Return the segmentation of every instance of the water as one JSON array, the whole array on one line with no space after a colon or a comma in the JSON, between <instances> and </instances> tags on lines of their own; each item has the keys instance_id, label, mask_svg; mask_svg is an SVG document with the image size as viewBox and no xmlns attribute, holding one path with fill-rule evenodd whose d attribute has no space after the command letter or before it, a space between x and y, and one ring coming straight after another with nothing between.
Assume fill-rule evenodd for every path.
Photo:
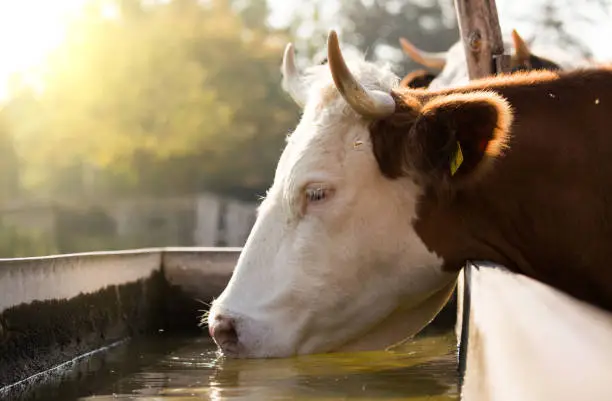
<instances>
[{"instance_id":1,"label":"water","mask_svg":"<svg viewBox=\"0 0 612 401\"><path fill-rule=\"evenodd\" d=\"M142 401L235 400L311 400L324 401L347 400L383 400L387 401L410 400L450 401L459 399L457 384L457 364L454 335L444 335L419 337L392 351L318 355L284 359L252 360L233 360L218 357L213 344L205 336L194 339L160 337L152 340L140 340L126 343L77 363L44 385L19 396L13 394L10 400L37 401L95 401L138 400Z\"/></svg>"}]
</instances>

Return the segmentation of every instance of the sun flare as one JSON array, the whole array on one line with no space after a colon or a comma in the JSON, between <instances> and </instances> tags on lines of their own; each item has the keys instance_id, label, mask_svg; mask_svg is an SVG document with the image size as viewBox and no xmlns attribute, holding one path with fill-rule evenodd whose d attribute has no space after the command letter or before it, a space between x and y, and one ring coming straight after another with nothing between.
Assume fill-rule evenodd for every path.
<instances>
[{"instance_id":1,"label":"sun flare","mask_svg":"<svg viewBox=\"0 0 612 401\"><path fill-rule=\"evenodd\" d=\"M86 0L0 0L0 99L4 99L8 94L8 82L14 73L24 74L24 79L36 82L37 70L44 65L45 60L49 53L61 43L65 37L68 20L73 13L79 10Z\"/></svg>"}]
</instances>

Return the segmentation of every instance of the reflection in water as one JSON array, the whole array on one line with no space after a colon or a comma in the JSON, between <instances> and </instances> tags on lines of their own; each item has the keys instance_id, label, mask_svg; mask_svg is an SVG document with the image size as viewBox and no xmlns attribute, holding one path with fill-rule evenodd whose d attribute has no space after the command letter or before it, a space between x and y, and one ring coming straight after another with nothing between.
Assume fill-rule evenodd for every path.
<instances>
[{"instance_id":1,"label":"reflection in water","mask_svg":"<svg viewBox=\"0 0 612 401\"><path fill-rule=\"evenodd\" d=\"M458 400L456 357L454 336L450 333L445 336L431 336L419 337L391 351L315 355L284 359L250 360L232 360L218 357L212 343L206 337L176 341L169 339L148 344L132 344L123 349L110 352L102 370L92 371L67 384L62 384L64 391L44 392L46 397L37 399L64 401L107 401L121 399L159 401L213 400L217 401L236 400L361 400L418 400L443 401Z\"/></svg>"},{"instance_id":2,"label":"reflection in water","mask_svg":"<svg viewBox=\"0 0 612 401\"><path fill-rule=\"evenodd\" d=\"M208 388L197 388L201 392L210 392L211 399L220 400L318 399L333 400L355 399L414 400L421 398L433 400L457 400L456 375L456 361L451 337L430 337L417 340L391 352L367 352L346 354L318 355L287 359L265 360L220 360L209 379ZM186 395L196 388L175 388L164 390L163 394Z\"/></svg>"}]
</instances>

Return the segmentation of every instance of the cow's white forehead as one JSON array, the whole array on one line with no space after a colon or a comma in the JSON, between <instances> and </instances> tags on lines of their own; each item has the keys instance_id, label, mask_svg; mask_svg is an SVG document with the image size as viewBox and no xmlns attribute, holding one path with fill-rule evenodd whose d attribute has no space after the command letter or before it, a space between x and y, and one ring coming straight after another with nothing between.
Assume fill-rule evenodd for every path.
<instances>
[{"instance_id":1,"label":"cow's white forehead","mask_svg":"<svg viewBox=\"0 0 612 401\"><path fill-rule=\"evenodd\" d=\"M308 114L309 110L316 109L320 112L323 111L327 114L341 115L346 110L350 109L347 103L341 99L335 87L329 66L328 64L311 66L305 70L301 78L304 86L308 92L307 101L304 112L304 118L315 117ZM399 86L399 77L393 72L389 63L371 62L365 60L364 56L360 53L354 53L350 55L344 55L347 65L351 72L360 83L368 89L374 89L389 92L393 89ZM330 94L336 94L330 103Z\"/></svg>"},{"instance_id":2,"label":"cow's white forehead","mask_svg":"<svg viewBox=\"0 0 612 401\"><path fill-rule=\"evenodd\" d=\"M287 145L278 163L274 183L267 196L275 194L285 198L290 193L298 178L310 170L327 162L340 159L346 149L343 145L346 141L346 135L355 124L363 124L363 119L355 112L350 107L337 91L328 64L314 66L303 71L301 78L303 86L307 91L307 100L299 123L294 131L287 137ZM363 55L356 54L351 57L345 56L348 67L357 80L368 89L374 89L390 93L395 88L399 87L399 78L392 70L389 64L377 63L365 61Z\"/></svg>"}]
</instances>

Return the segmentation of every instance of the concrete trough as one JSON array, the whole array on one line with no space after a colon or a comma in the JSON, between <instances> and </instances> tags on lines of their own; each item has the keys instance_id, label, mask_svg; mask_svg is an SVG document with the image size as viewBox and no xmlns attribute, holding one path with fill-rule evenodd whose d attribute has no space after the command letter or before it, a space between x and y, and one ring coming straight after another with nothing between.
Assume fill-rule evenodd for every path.
<instances>
[{"instance_id":1,"label":"concrete trough","mask_svg":"<svg viewBox=\"0 0 612 401\"><path fill-rule=\"evenodd\" d=\"M132 337L163 333L202 334L197 322L208 302L222 291L229 280L241 248L155 248L120 252L106 252L19 259L0 259L0 399L14 399L21 388L32 389L39 374L80 356ZM466 400L573 400L578 399L609 400L612 392L612 325L612 315L575 300L540 283L489 264L481 263L468 265L459 281L457 296L425 330L447 330L455 324L460 345L460 368L463 381L462 398Z\"/></svg>"},{"instance_id":2,"label":"concrete trough","mask_svg":"<svg viewBox=\"0 0 612 401\"><path fill-rule=\"evenodd\" d=\"M88 353L132 337L163 332L201 333L197 320L206 306L199 300L208 301L221 292L228 280L240 252L240 248L189 248L159 249L155 248L120 252L104 252L17 259L0 259L0 399L12 399L22 386L29 389L39 374Z\"/></svg>"},{"instance_id":3,"label":"concrete trough","mask_svg":"<svg viewBox=\"0 0 612 401\"><path fill-rule=\"evenodd\" d=\"M155 251L145 250L133 252L100 253L6 260L0 260L0 388L10 385L81 355L136 333L144 332L160 326L159 318L152 308L160 304L164 283L160 269L160 253Z\"/></svg>"}]
</instances>

